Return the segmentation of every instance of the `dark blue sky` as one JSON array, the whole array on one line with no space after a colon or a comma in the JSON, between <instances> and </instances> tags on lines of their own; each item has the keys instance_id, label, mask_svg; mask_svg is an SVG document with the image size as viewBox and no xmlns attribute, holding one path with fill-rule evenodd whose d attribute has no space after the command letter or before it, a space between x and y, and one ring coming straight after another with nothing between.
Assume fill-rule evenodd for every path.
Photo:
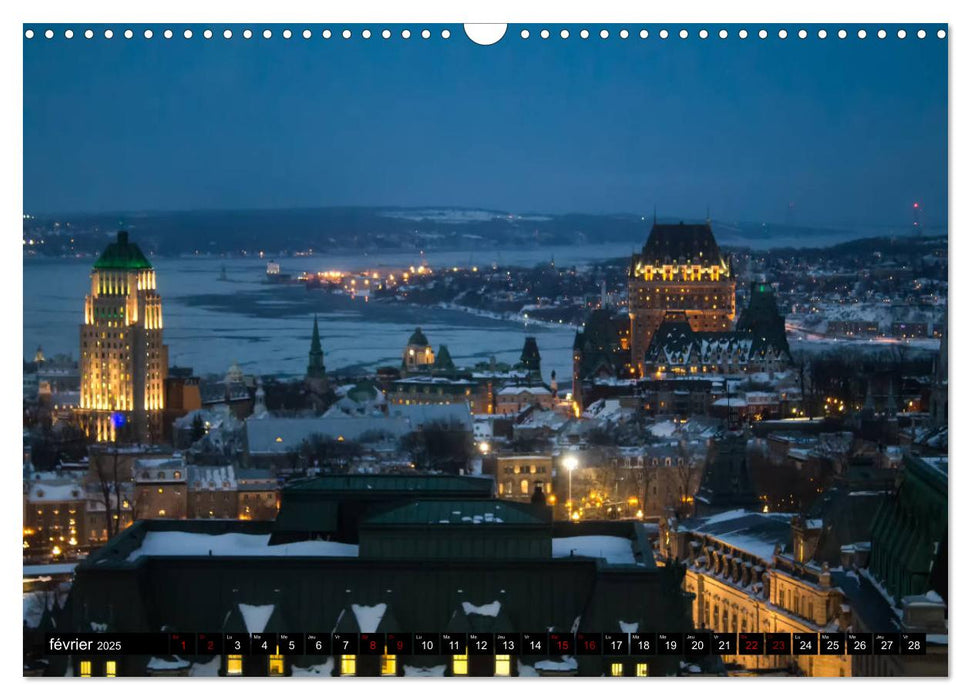
<instances>
[{"instance_id":1,"label":"dark blue sky","mask_svg":"<svg viewBox=\"0 0 971 700\"><path fill-rule=\"evenodd\" d=\"M921 201L927 225L947 220L947 41L938 40L931 25L928 38L877 38L874 26L865 40L850 38L817 40L812 25L788 26L789 39L757 38L737 39L737 26L728 39L659 39L654 25L649 39L598 39L561 38L539 39L539 26L523 41L516 25L497 46L477 47L454 25L451 39L413 37L381 39L376 25L372 39L322 39L317 25L312 39L272 37L243 40L238 25L233 40L203 39L198 25L191 40L182 39L183 26L169 25L177 35L166 41L155 26L155 38L125 40L118 25L113 39L84 39L78 26L73 39L36 36L24 46L24 206L27 213L351 205L458 205L525 211L649 212L655 204L662 215L702 218L708 204L715 218L782 222L792 201L795 223L817 225L905 224L913 201ZM810 28L810 39L794 38L799 26Z\"/></svg>"}]
</instances>

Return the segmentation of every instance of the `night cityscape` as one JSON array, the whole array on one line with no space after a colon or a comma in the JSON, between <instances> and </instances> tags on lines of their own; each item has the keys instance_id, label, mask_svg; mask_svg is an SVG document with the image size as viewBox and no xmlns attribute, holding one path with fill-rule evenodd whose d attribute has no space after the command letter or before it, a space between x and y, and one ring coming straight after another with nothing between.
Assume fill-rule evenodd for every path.
<instances>
[{"instance_id":1,"label":"night cityscape","mask_svg":"<svg viewBox=\"0 0 971 700\"><path fill-rule=\"evenodd\" d=\"M83 52L69 25L24 26L23 675L32 677L367 676L859 677L948 676L948 385L947 50L936 25L910 26L892 48L834 24L812 44L761 44L694 39L661 47L657 26L613 27L591 46L537 45L542 26L516 26L484 54L456 28L413 29L350 26L354 39L338 44L340 27L272 28L232 26L233 41L201 45L202 27L154 26L154 36L122 43L124 27L100 24ZM59 156L104 148L105 166L90 171ZM595 99L600 89L634 91L620 114ZM623 156L597 165L575 146ZM502 81L527 92L520 115ZM259 105L227 121L243 93ZM481 92L463 93L461 75L479 76ZM826 77L827 88L789 79L796 74ZM134 176L126 155L152 164ZM115 89L126 92L125 111L110 104ZM790 151L791 171L767 155ZM241 138L254 144L250 155L233 151ZM434 145L416 162L416 141Z\"/></svg>"}]
</instances>

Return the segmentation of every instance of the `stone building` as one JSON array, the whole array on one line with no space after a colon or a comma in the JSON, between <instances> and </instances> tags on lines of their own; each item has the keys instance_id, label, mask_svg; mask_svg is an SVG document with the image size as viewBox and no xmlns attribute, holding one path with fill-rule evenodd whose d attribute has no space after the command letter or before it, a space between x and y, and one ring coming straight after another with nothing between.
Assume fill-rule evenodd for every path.
<instances>
[{"instance_id":1,"label":"stone building","mask_svg":"<svg viewBox=\"0 0 971 700\"><path fill-rule=\"evenodd\" d=\"M219 519L235 519L238 514L238 486L234 469L231 465L221 466L194 466L188 466L187 495L187 518L192 519L214 518Z\"/></svg>"},{"instance_id":2,"label":"stone building","mask_svg":"<svg viewBox=\"0 0 971 700\"><path fill-rule=\"evenodd\" d=\"M119 231L115 242L109 245L94 264L91 274L91 287L84 304L84 321L80 327L80 358L81 392L78 416L87 435L100 442L126 441L157 442L163 438L162 422L166 396L164 386L168 365L167 348L162 342L163 321L161 299L157 292L155 271L138 246L129 241L127 232Z\"/></svg>"},{"instance_id":3,"label":"stone building","mask_svg":"<svg viewBox=\"0 0 971 700\"><path fill-rule=\"evenodd\" d=\"M171 519L185 519L188 515L188 479L186 467L181 458L140 459L135 462L132 475L134 483L134 500L137 518L152 519L156 518Z\"/></svg>"},{"instance_id":4,"label":"stone building","mask_svg":"<svg viewBox=\"0 0 971 700\"><path fill-rule=\"evenodd\" d=\"M538 485L547 496L553 492L553 457L549 455L532 455L513 454L497 456L494 461L495 475L499 497L525 502L529 501Z\"/></svg>"},{"instance_id":5,"label":"stone building","mask_svg":"<svg viewBox=\"0 0 971 700\"><path fill-rule=\"evenodd\" d=\"M641 375L645 374L644 357L654 335L670 311L680 312L693 332L723 332L731 330L735 317L735 278L729 259L722 254L716 242L709 223L697 225L675 224L659 224L655 222L641 253L632 257L629 273L628 293L631 330L630 335L631 363Z\"/></svg>"}]
</instances>

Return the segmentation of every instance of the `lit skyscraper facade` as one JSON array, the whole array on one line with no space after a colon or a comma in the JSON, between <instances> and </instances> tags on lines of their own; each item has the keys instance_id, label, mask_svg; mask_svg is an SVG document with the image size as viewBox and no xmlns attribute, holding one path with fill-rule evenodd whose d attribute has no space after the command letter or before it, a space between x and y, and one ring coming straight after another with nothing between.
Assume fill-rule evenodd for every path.
<instances>
[{"instance_id":1,"label":"lit skyscraper facade","mask_svg":"<svg viewBox=\"0 0 971 700\"><path fill-rule=\"evenodd\" d=\"M91 272L91 290L85 301L83 323L80 328L81 395L79 415L86 433L101 442L122 441L154 442L161 438L161 421L164 404L164 383L167 371L167 348L162 342L163 327L161 301L156 289L155 271L138 246L129 242L127 232L122 231L97 260Z\"/></svg>"}]
</instances>

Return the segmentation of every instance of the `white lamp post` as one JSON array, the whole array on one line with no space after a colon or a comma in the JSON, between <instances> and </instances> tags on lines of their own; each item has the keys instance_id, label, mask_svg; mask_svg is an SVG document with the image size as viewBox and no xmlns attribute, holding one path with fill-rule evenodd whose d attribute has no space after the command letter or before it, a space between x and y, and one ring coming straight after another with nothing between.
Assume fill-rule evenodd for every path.
<instances>
[{"instance_id":1,"label":"white lamp post","mask_svg":"<svg viewBox=\"0 0 971 700\"><path fill-rule=\"evenodd\" d=\"M566 468L568 472L568 501L571 519L572 519L573 506L572 499L572 474L578 465L578 460L575 454L570 454L563 458L563 464Z\"/></svg>"}]
</instances>

